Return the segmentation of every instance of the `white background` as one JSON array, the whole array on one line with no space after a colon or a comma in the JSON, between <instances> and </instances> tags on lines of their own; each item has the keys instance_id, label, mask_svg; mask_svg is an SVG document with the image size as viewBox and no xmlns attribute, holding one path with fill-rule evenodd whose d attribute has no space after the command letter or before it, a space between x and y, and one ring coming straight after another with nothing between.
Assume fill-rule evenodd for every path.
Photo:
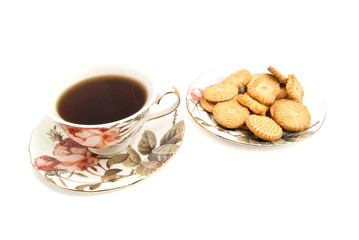
<instances>
[{"instance_id":1,"label":"white background","mask_svg":"<svg viewBox=\"0 0 359 240\"><path fill-rule=\"evenodd\" d=\"M0 56L1 156L0 239L109 239L359 239L359 167L357 150L358 128L358 68L359 44L358 29L359 15L354 1L345 0L339 1L257 1L186 1L88 1L8 1L0 0ZM57 188L46 182L31 167L28 152L28 145L31 133L45 113L40 104L47 85L58 74L89 64L94 65L106 63L132 65L154 76L158 85L173 84L179 89L184 100L188 86L204 71L217 65L232 64L255 65L264 70L271 64L286 73L295 73L298 78L309 82L319 91L326 104L327 116L323 126L315 135L300 143L280 148L257 148L238 145L212 136L193 122L182 100L180 110L186 122L186 134L182 146L174 158L160 171L145 181L125 189L93 194L71 192Z\"/></svg>"}]
</instances>

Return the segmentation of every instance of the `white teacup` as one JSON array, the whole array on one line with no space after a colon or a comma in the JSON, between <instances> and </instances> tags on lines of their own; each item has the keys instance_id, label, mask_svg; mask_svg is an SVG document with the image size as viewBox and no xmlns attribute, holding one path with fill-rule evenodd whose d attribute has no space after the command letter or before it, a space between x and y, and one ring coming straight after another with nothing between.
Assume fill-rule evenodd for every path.
<instances>
[{"instance_id":1,"label":"white teacup","mask_svg":"<svg viewBox=\"0 0 359 240\"><path fill-rule=\"evenodd\" d=\"M63 79L46 92L49 93L46 104L47 114L56 122L58 126L62 128L69 138L71 138L80 144L87 147L92 152L99 155L113 155L122 151L131 143L135 136L141 129L145 122L157 118L164 116L174 111L180 105L180 96L178 91L173 86L172 89L158 89L152 80L147 75L140 71L126 66L97 66L86 70L69 78ZM147 94L147 98L142 108L138 111L130 116L113 122L90 125L78 124L66 121L60 116L57 110L57 104L60 97L66 90L75 84L86 79L106 75L115 75L127 77L135 80L142 84L146 90ZM161 99L168 94L174 94L175 98L160 104Z\"/></svg>"}]
</instances>

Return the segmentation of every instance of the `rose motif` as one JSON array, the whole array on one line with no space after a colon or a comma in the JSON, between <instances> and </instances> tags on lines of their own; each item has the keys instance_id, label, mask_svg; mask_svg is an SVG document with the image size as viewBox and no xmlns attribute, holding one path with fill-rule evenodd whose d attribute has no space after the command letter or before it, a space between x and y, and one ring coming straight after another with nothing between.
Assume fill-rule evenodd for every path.
<instances>
[{"instance_id":1,"label":"rose motif","mask_svg":"<svg viewBox=\"0 0 359 240\"><path fill-rule=\"evenodd\" d=\"M60 164L60 161L52 157L46 155L42 155L34 159L34 164L38 170L49 171L56 170L56 166Z\"/></svg>"},{"instance_id":2,"label":"rose motif","mask_svg":"<svg viewBox=\"0 0 359 240\"><path fill-rule=\"evenodd\" d=\"M63 129L68 135L70 137L83 146L97 148L105 148L113 146L120 140L121 136L119 136L120 129L116 127L110 129L106 128L83 128L73 127L66 125L62 125Z\"/></svg>"},{"instance_id":3,"label":"rose motif","mask_svg":"<svg viewBox=\"0 0 359 240\"><path fill-rule=\"evenodd\" d=\"M56 145L53 152L54 157L59 161L59 164L55 166L56 169L79 170L83 171L89 167L97 164L98 160L94 154L90 152L87 148L81 145L72 139L70 138L66 138Z\"/></svg>"},{"instance_id":4,"label":"rose motif","mask_svg":"<svg viewBox=\"0 0 359 240\"><path fill-rule=\"evenodd\" d=\"M193 99L199 102L203 94L203 90L199 88L195 88L191 90L190 94Z\"/></svg>"}]
</instances>

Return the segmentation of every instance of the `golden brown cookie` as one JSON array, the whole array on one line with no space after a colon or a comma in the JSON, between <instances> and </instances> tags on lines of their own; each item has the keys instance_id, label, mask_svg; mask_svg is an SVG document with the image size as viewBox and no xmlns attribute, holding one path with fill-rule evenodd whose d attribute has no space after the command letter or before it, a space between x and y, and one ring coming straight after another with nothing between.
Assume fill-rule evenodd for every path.
<instances>
[{"instance_id":1,"label":"golden brown cookie","mask_svg":"<svg viewBox=\"0 0 359 240\"><path fill-rule=\"evenodd\" d=\"M289 97L290 98L299 102L302 102L304 94L304 91L302 86L295 76L296 75L291 74L288 76L288 80L286 86L286 90Z\"/></svg>"},{"instance_id":2,"label":"golden brown cookie","mask_svg":"<svg viewBox=\"0 0 359 240\"><path fill-rule=\"evenodd\" d=\"M252 132L258 137L264 140L271 141L275 141L281 138L283 133L283 131L281 127L272 119L268 117L252 114L246 118L246 125L249 129Z\"/></svg>"},{"instance_id":3,"label":"golden brown cookie","mask_svg":"<svg viewBox=\"0 0 359 240\"><path fill-rule=\"evenodd\" d=\"M203 90L203 95L206 100L213 102L217 102L224 101L228 100L232 98L238 93L238 89L236 85L232 82L225 82L227 83L222 83L211 85L207 87Z\"/></svg>"},{"instance_id":4,"label":"golden brown cookie","mask_svg":"<svg viewBox=\"0 0 359 240\"><path fill-rule=\"evenodd\" d=\"M237 99L239 103L247 107L253 112L259 115L265 115L268 109L268 107L260 103L256 100L249 96L248 93L244 93L244 94L239 95Z\"/></svg>"},{"instance_id":5,"label":"golden brown cookie","mask_svg":"<svg viewBox=\"0 0 359 240\"><path fill-rule=\"evenodd\" d=\"M213 109L216 103L217 102L211 102L207 100L202 96L200 100L200 103L203 109L204 109L208 112L213 112Z\"/></svg>"},{"instance_id":6,"label":"golden brown cookie","mask_svg":"<svg viewBox=\"0 0 359 240\"><path fill-rule=\"evenodd\" d=\"M276 99L278 100L279 99L285 98L287 97L287 93L285 84L280 84L280 93L278 95Z\"/></svg>"},{"instance_id":7,"label":"golden brown cookie","mask_svg":"<svg viewBox=\"0 0 359 240\"><path fill-rule=\"evenodd\" d=\"M273 104L280 92L280 86L278 81L273 81L260 76L256 78L247 86L247 91L249 95L253 98L257 100L261 103L265 105L269 105Z\"/></svg>"},{"instance_id":8,"label":"golden brown cookie","mask_svg":"<svg viewBox=\"0 0 359 240\"><path fill-rule=\"evenodd\" d=\"M281 83L286 83L288 79L288 78L276 69L274 67L270 66L268 67L268 71L272 73Z\"/></svg>"},{"instance_id":9,"label":"golden brown cookie","mask_svg":"<svg viewBox=\"0 0 359 240\"><path fill-rule=\"evenodd\" d=\"M217 123L226 128L237 128L244 124L246 119L249 115L250 114L249 110L245 107L239 104L237 100L236 99L232 99L227 101L219 102L215 105L213 111L213 115Z\"/></svg>"},{"instance_id":10,"label":"golden brown cookie","mask_svg":"<svg viewBox=\"0 0 359 240\"><path fill-rule=\"evenodd\" d=\"M256 78L261 77L274 83L280 84L278 83L280 83L278 79L273 75L268 73L255 73L257 74L252 74L252 76L250 82L246 85L249 86Z\"/></svg>"},{"instance_id":11,"label":"golden brown cookie","mask_svg":"<svg viewBox=\"0 0 359 240\"><path fill-rule=\"evenodd\" d=\"M285 101L291 101L290 99L282 98L284 99L279 99L274 102L270 107L270 114L273 119L274 116L275 108L280 104Z\"/></svg>"},{"instance_id":12,"label":"golden brown cookie","mask_svg":"<svg viewBox=\"0 0 359 240\"><path fill-rule=\"evenodd\" d=\"M239 89L247 85L251 79L252 74L251 73L251 72L245 69L243 69L241 70L236 72L231 74L232 75L227 76L223 81L224 82L232 82L236 84L238 88Z\"/></svg>"},{"instance_id":13,"label":"golden brown cookie","mask_svg":"<svg viewBox=\"0 0 359 240\"><path fill-rule=\"evenodd\" d=\"M298 102L291 100L287 100L289 101L284 101L277 105L274 110L274 114L273 117L276 122L282 127L287 130L296 132L298 131L302 131L309 127L311 120L311 116L309 110L302 104Z\"/></svg>"}]
</instances>

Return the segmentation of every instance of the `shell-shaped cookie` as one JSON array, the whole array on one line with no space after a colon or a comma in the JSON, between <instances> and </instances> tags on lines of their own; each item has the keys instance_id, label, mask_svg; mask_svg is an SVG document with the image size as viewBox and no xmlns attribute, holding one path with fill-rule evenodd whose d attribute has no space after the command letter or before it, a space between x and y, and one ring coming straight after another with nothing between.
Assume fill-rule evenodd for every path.
<instances>
[{"instance_id":1,"label":"shell-shaped cookie","mask_svg":"<svg viewBox=\"0 0 359 240\"><path fill-rule=\"evenodd\" d=\"M260 76L255 79L247 86L247 91L250 96L257 100L261 103L265 105L269 105L273 104L277 97L280 92L280 85L278 81L275 81L269 80Z\"/></svg>"},{"instance_id":2,"label":"shell-shaped cookie","mask_svg":"<svg viewBox=\"0 0 359 240\"><path fill-rule=\"evenodd\" d=\"M245 69L243 69L241 70L236 72L231 74L232 75L227 76L223 81L224 82L232 82L236 84L238 88L239 89L245 86L250 82L252 75L250 71Z\"/></svg>"},{"instance_id":3,"label":"shell-shaped cookie","mask_svg":"<svg viewBox=\"0 0 359 240\"><path fill-rule=\"evenodd\" d=\"M268 117L253 114L249 116L248 116L246 120L246 125L249 129L252 132L261 139L269 141L275 141L281 138L283 133L283 131L281 127L272 119Z\"/></svg>"},{"instance_id":4,"label":"shell-shaped cookie","mask_svg":"<svg viewBox=\"0 0 359 240\"><path fill-rule=\"evenodd\" d=\"M244 124L246 119L249 115L250 114L249 110L245 107L239 104L237 100L233 99L231 100L217 103L214 108L213 111L213 115L217 123L226 128L237 128Z\"/></svg>"},{"instance_id":5,"label":"shell-shaped cookie","mask_svg":"<svg viewBox=\"0 0 359 240\"><path fill-rule=\"evenodd\" d=\"M273 117L276 122L282 127L287 130L296 132L298 131L302 131L309 127L311 120L311 116L309 111L306 106L298 102L291 100L287 100L289 101L284 101L279 104L275 108Z\"/></svg>"},{"instance_id":6,"label":"shell-shaped cookie","mask_svg":"<svg viewBox=\"0 0 359 240\"><path fill-rule=\"evenodd\" d=\"M208 112L213 112L213 109L216 104L216 102L211 102L207 100L202 96L200 100L200 103L203 109L204 109Z\"/></svg>"},{"instance_id":7,"label":"shell-shaped cookie","mask_svg":"<svg viewBox=\"0 0 359 240\"><path fill-rule=\"evenodd\" d=\"M269 66L268 69L268 71L272 73L281 83L286 83L288 79L288 77L287 77L280 72L275 68L271 66Z\"/></svg>"},{"instance_id":8,"label":"shell-shaped cookie","mask_svg":"<svg viewBox=\"0 0 359 240\"><path fill-rule=\"evenodd\" d=\"M211 85L207 87L203 90L203 95L206 100L213 102L217 102L224 101L228 100L232 98L238 93L238 89L236 85L232 82L225 82L227 83L222 83Z\"/></svg>"},{"instance_id":9,"label":"shell-shaped cookie","mask_svg":"<svg viewBox=\"0 0 359 240\"><path fill-rule=\"evenodd\" d=\"M291 74L288 76L288 80L286 86L286 90L289 97L290 98L297 101L302 102L304 94L304 91L302 86L295 76L296 75Z\"/></svg>"},{"instance_id":10,"label":"shell-shaped cookie","mask_svg":"<svg viewBox=\"0 0 359 240\"><path fill-rule=\"evenodd\" d=\"M239 103L247 107L253 112L259 115L265 115L268 109L268 107L260 103L256 100L251 97L246 93L239 95L237 99Z\"/></svg>"}]
</instances>

